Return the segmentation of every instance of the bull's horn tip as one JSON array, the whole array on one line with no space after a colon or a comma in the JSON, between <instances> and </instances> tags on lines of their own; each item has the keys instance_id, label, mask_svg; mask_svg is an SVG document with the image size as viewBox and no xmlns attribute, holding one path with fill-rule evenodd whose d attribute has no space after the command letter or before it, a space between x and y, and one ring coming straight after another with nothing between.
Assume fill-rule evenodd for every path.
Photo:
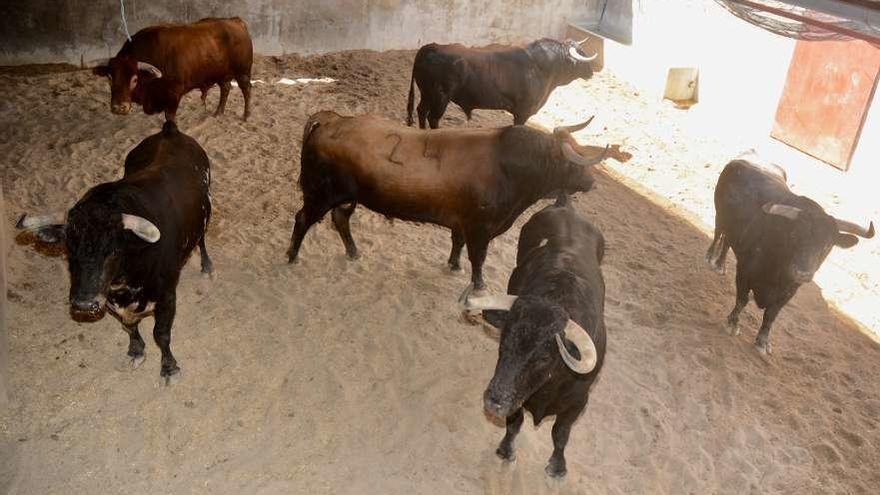
<instances>
[{"instance_id":1,"label":"bull's horn tip","mask_svg":"<svg viewBox=\"0 0 880 495\"><path fill-rule=\"evenodd\" d=\"M873 238L875 234L875 230L874 226L873 221L870 221L869 228L867 233L865 237L868 238Z\"/></svg>"},{"instance_id":2,"label":"bull's horn tip","mask_svg":"<svg viewBox=\"0 0 880 495\"><path fill-rule=\"evenodd\" d=\"M23 229L24 227L24 221L27 215L23 213L19 218L16 223L15 227L17 228L15 229Z\"/></svg>"}]
</instances>

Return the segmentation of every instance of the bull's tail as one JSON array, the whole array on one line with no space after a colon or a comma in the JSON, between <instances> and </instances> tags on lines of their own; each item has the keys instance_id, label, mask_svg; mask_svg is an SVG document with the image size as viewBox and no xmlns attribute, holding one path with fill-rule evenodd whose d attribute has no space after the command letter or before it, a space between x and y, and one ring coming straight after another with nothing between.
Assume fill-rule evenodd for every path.
<instances>
[{"instance_id":1,"label":"bull's tail","mask_svg":"<svg viewBox=\"0 0 880 495\"><path fill-rule=\"evenodd\" d=\"M173 120L165 120L167 121L163 124L162 131L165 134L169 134L178 133L179 130L176 124Z\"/></svg>"},{"instance_id":2,"label":"bull's tail","mask_svg":"<svg viewBox=\"0 0 880 495\"><path fill-rule=\"evenodd\" d=\"M302 143L303 147L304 147L313 131L317 128L320 124L317 114L309 116L304 126L303 132Z\"/></svg>"},{"instance_id":3,"label":"bull's tail","mask_svg":"<svg viewBox=\"0 0 880 495\"><path fill-rule=\"evenodd\" d=\"M408 98L407 107L407 126L413 126L413 120L414 96L414 81L415 65L414 63L413 72L411 77L411 81Z\"/></svg>"}]
</instances>

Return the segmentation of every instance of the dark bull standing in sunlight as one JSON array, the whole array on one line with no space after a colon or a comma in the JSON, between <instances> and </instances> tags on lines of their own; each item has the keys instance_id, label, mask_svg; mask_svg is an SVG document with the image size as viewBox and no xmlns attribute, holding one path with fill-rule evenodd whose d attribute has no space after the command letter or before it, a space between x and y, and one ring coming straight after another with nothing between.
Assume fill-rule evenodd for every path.
<instances>
[{"instance_id":1,"label":"dark bull standing in sunlight","mask_svg":"<svg viewBox=\"0 0 880 495\"><path fill-rule=\"evenodd\" d=\"M130 337L128 353L135 368L144 361L144 344L138 329L139 321L152 314L155 318L153 336L161 351L161 376L167 379L180 371L170 349L171 330L176 308L176 289L181 270L196 245L200 248L202 272L211 273L212 264L206 250L204 237L211 212L209 159L196 140L179 132L173 122L166 122L162 131L145 139L127 155L123 179L92 187L70 211L37 216L24 215L18 222L18 228L36 230L39 237L47 241L65 241L71 282L69 297L73 317L93 320L102 318L107 309L119 320Z\"/></svg>"},{"instance_id":2,"label":"dark bull standing in sunlight","mask_svg":"<svg viewBox=\"0 0 880 495\"><path fill-rule=\"evenodd\" d=\"M448 264L457 271L462 248L466 243L472 268L472 282L478 290L483 288L482 267L490 240L506 231L523 211L540 199L560 190L570 192L589 191L593 184L591 166L605 158L607 148L591 157L583 156L584 150L570 134L586 126L590 121L574 126L557 128L552 135L524 126L487 129L447 129L436 131L415 130L378 117L369 116L345 117L326 111L311 116L305 124L299 182L303 197L303 207L297 212L288 255L290 263L296 261L302 241L309 228L331 210L334 224L342 239L349 257L357 258L357 250L349 229L349 218L358 203L390 218L441 225L452 229L452 248Z\"/></svg>"},{"instance_id":3,"label":"dark bull standing in sunlight","mask_svg":"<svg viewBox=\"0 0 880 495\"><path fill-rule=\"evenodd\" d=\"M767 169L744 160L735 160L726 165L719 178L715 191L716 218L714 238L705 258L712 268L723 273L728 248L732 248L737 258L736 279L736 303L727 320L733 335L739 335L739 315L748 302L750 290L754 295L756 304L764 310L762 325L754 342L758 350L763 355L770 354L769 333L773 322L781 309L793 297L800 285L810 281L834 246L850 248L858 242L856 235L867 238L875 236L873 222L867 228L829 216L819 205L807 197L795 195L787 186L785 173L780 169Z\"/></svg>"},{"instance_id":4,"label":"dark bull standing in sunlight","mask_svg":"<svg viewBox=\"0 0 880 495\"><path fill-rule=\"evenodd\" d=\"M522 228L518 245L516 266L509 280L507 295L474 297L466 291L461 300L464 312L483 311L483 319L501 330L499 355L494 374L484 394L484 407L488 414L506 418L507 431L495 453L504 460L514 460L513 442L523 422L523 407L530 412L536 425L546 416L557 415L552 430L554 450L545 471L552 476L563 476L566 472L565 449L573 423L586 406L590 387L602 369L606 345L604 318L604 281L600 267L604 254L605 243L602 234L567 203L567 198L561 196L558 202L535 214Z\"/></svg>"},{"instance_id":5,"label":"dark bull standing in sunlight","mask_svg":"<svg viewBox=\"0 0 880 495\"><path fill-rule=\"evenodd\" d=\"M431 128L437 128L449 102L458 104L470 120L472 109L488 109L505 110L513 113L515 125L523 124L545 104L550 94L556 87L567 84L578 78L589 79L593 74L591 63L597 56L586 56L580 49L580 43L570 40L563 42L542 38L524 47L493 47L469 48L459 44L447 45L428 44L420 48L414 62L407 111L407 124L411 126L414 96L413 82L418 85L421 95L417 109L420 128L425 128L426 119Z\"/></svg>"},{"instance_id":6,"label":"dark bull standing in sunlight","mask_svg":"<svg viewBox=\"0 0 880 495\"><path fill-rule=\"evenodd\" d=\"M200 89L204 105L208 89L215 84L220 85L221 95L215 115L223 114L233 78L238 84L245 99L244 120L250 115L251 76L253 47L246 23L238 18L221 19L209 18L190 24L159 25L142 29L125 42L117 55L94 69L96 75L108 77L111 88L111 112L118 114L128 114L132 102L142 105L146 114L154 114L164 111L167 119L174 120L182 96L194 89Z\"/></svg>"}]
</instances>

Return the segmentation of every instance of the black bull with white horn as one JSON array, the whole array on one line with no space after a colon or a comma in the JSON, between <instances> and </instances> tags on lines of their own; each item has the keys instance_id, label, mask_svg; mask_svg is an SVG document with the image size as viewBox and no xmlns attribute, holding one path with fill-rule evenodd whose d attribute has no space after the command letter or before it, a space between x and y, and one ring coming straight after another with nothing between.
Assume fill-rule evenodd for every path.
<instances>
[{"instance_id":1,"label":"black bull with white horn","mask_svg":"<svg viewBox=\"0 0 880 495\"><path fill-rule=\"evenodd\" d=\"M457 44L441 45L433 43L422 46L417 53L413 65L410 89L407 101L407 125L414 125L413 110L417 110L419 128L437 128L450 102L457 104L469 120L474 109L505 110L512 113L514 125L523 124L544 105L555 88L568 84L577 79L590 79L593 74L592 63L599 54L587 55L580 46L583 41L567 40L561 41L544 38L523 46L493 46L474 48ZM415 108L415 86L419 87L420 101Z\"/></svg>"},{"instance_id":2,"label":"black bull with white horn","mask_svg":"<svg viewBox=\"0 0 880 495\"><path fill-rule=\"evenodd\" d=\"M506 418L506 433L495 453L504 460L513 460L513 442L523 421L523 410L529 411L537 425L545 416L557 415L552 431L554 450L545 471L553 477L566 474L564 451L572 424L586 406L590 387L598 375L604 361L606 338L604 322L604 282L600 267L604 252L604 237L594 226L574 210L566 195L561 194L556 203L533 215L520 232L516 267L511 275L506 295L474 295L469 287L458 300L467 321L478 311L485 322L501 330L498 358L494 374L484 393L484 409L488 415Z\"/></svg>"},{"instance_id":3,"label":"black bull with white horn","mask_svg":"<svg viewBox=\"0 0 880 495\"><path fill-rule=\"evenodd\" d=\"M830 216L817 202L805 196L794 194L787 185L785 172L777 167L767 167L759 162L741 158L728 162L719 177L714 194L716 212L714 238L706 253L706 260L715 271L724 272L728 250L732 249L736 256L736 301L727 318L727 323L733 336L739 334L739 315L748 303L751 293L757 306L764 310L762 323L755 340L756 350L766 357L771 351L769 335L773 322L781 310L796 293L800 285L810 282L834 247L846 249L855 246L861 238L871 239L875 233L873 221L864 226Z\"/></svg>"},{"instance_id":4,"label":"black bull with white horn","mask_svg":"<svg viewBox=\"0 0 880 495\"><path fill-rule=\"evenodd\" d=\"M212 264L206 250L205 235L211 212L210 188L210 167L207 155L195 140L179 131L173 121L168 121L160 132L146 138L127 155L123 179L97 185L89 190L70 210L40 215L22 215L16 227L32 231L43 241L65 243L71 283L69 293L70 311L76 319L97 320L109 312L119 320L129 337L128 355L134 368L144 361L144 344L138 329L139 321L148 316L154 316L153 337L161 351L161 377L167 381L180 370L170 348L171 332L176 306L176 288L182 268L195 247L200 248L202 272L211 273Z\"/></svg>"}]
</instances>

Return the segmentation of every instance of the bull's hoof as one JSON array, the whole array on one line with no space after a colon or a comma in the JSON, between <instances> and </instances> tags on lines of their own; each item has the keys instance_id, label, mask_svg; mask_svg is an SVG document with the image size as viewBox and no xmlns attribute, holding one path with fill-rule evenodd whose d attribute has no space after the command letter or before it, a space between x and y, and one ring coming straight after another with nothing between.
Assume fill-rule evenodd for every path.
<instances>
[{"instance_id":1,"label":"bull's hoof","mask_svg":"<svg viewBox=\"0 0 880 495\"><path fill-rule=\"evenodd\" d=\"M145 356L146 355L142 354L138 356L130 356L130 366L131 370L135 370L139 368L145 361Z\"/></svg>"},{"instance_id":2,"label":"bull's hoof","mask_svg":"<svg viewBox=\"0 0 880 495\"><path fill-rule=\"evenodd\" d=\"M211 275L214 271L213 267L213 263L209 260L207 261L203 261L201 264L201 273L208 275Z\"/></svg>"},{"instance_id":3,"label":"bull's hoof","mask_svg":"<svg viewBox=\"0 0 880 495\"><path fill-rule=\"evenodd\" d=\"M178 371L173 374L164 376L161 377L162 384L167 387L178 384L182 379L182 374Z\"/></svg>"},{"instance_id":4,"label":"bull's hoof","mask_svg":"<svg viewBox=\"0 0 880 495\"><path fill-rule=\"evenodd\" d=\"M178 366L174 365L173 367L167 367L163 366L160 373L160 378L163 382L165 386L169 386L180 381L181 377L181 371Z\"/></svg>"},{"instance_id":5,"label":"bull's hoof","mask_svg":"<svg viewBox=\"0 0 880 495\"><path fill-rule=\"evenodd\" d=\"M296 264L298 263L298 259L297 256L288 254L288 264Z\"/></svg>"},{"instance_id":6,"label":"bull's hoof","mask_svg":"<svg viewBox=\"0 0 880 495\"><path fill-rule=\"evenodd\" d=\"M354 252L348 253L346 255L348 260L351 261L356 261L360 259L360 255L359 252L355 251Z\"/></svg>"},{"instance_id":7,"label":"bull's hoof","mask_svg":"<svg viewBox=\"0 0 880 495\"><path fill-rule=\"evenodd\" d=\"M480 312L473 312L465 310L460 313L460 319L463 323L474 326L482 324L483 318Z\"/></svg>"},{"instance_id":8,"label":"bull's hoof","mask_svg":"<svg viewBox=\"0 0 880 495\"><path fill-rule=\"evenodd\" d=\"M772 354L772 348L769 342L760 342L756 340L755 345L757 351L761 357L765 359L769 359Z\"/></svg>"},{"instance_id":9,"label":"bull's hoof","mask_svg":"<svg viewBox=\"0 0 880 495\"><path fill-rule=\"evenodd\" d=\"M739 323L728 323L727 325L727 329L730 336L735 337L741 334L741 329Z\"/></svg>"},{"instance_id":10,"label":"bull's hoof","mask_svg":"<svg viewBox=\"0 0 880 495\"><path fill-rule=\"evenodd\" d=\"M453 272L460 272L463 270L462 269L459 263L448 263L447 265L450 271Z\"/></svg>"},{"instance_id":11,"label":"bull's hoof","mask_svg":"<svg viewBox=\"0 0 880 495\"><path fill-rule=\"evenodd\" d=\"M564 462L555 462L551 460L545 468L545 473L552 478L555 478L559 479L565 477L567 473L567 470Z\"/></svg>"},{"instance_id":12,"label":"bull's hoof","mask_svg":"<svg viewBox=\"0 0 880 495\"><path fill-rule=\"evenodd\" d=\"M516 456L512 448L504 446L499 446L495 452L497 456L501 459L506 462L512 462L516 460Z\"/></svg>"},{"instance_id":13,"label":"bull's hoof","mask_svg":"<svg viewBox=\"0 0 880 495\"><path fill-rule=\"evenodd\" d=\"M719 259L714 256L709 252L705 257L705 261L708 267L714 272L722 275L726 273L726 268L725 264L720 264Z\"/></svg>"}]
</instances>

